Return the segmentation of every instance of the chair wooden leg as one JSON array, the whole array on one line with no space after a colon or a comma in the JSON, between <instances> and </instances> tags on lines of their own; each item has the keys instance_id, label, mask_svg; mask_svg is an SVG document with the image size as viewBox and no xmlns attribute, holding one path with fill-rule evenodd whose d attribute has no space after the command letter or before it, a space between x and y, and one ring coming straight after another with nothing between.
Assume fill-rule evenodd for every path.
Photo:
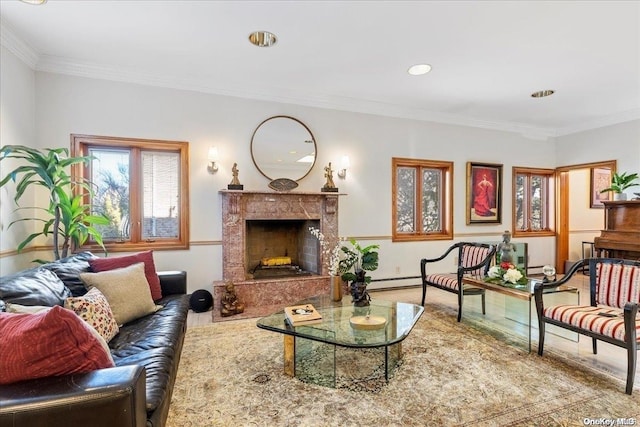
<instances>
[{"instance_id":1,"label":"chair wooden leg","mask_svg":"<svg viewBox=\"0 0 640 427\"><path fill-rule=\"evenodd\" d=\"M422 288L422 295L421 306L423 306L424 308L426 293L426 285L427 284L423 283Z\"/></svg>"},{"instance_id":2,"label":"chair wooden leg","mask_svg":"<svg viewBox=\"0 0 640 427\"><path fill-rule=\"evenodd\" d=\"M485 293L484 291L481 295L482 313L484 315L486 315L486 302Z\"/></svg>"},{"instance_id":3,"label":"chair wooden leg","mask_svg":"<svg viewBox=\"0 0 640 427\"><path fill-rule=\"evenodd\" d=\"M539 330L538 355L541 356L543 355L544 342L545 334L545 324L544 322L540 320L539 323Z\"/></svg>"},{"instance_id":4,"label":"chair wooden leg","mask_svg":"<svg viewBox=\"0 0 640 427\"><path fill-rule=\"evenodd\" d=\"M633 342L628 344L627 348L628 356L628 364L626 386L626 394L632 395L635 374L636 370L637 352L637 344Z\"/></svg>"},{"instance_id":5,"label":"chair wooden leg","mask_svg":"<svg viewBox=\"0 0 640 427\"><path fill-rule=\"evenodd\" d=\"M597 354L597 340L596 338L592 338L592 342L593 354Z\"/></svg>"}]
</instances>

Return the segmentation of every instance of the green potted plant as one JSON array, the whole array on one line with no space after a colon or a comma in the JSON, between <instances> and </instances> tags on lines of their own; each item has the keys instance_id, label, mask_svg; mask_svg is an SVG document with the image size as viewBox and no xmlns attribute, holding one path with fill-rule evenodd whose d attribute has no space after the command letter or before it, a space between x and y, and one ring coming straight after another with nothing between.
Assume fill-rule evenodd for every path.
<instances>
[{"instance_id":1,"label":"green potted plant","mask_svg":"<svg viewBox=\"0 0 640 427\"><path fill-rule=\"evenodd\" d=\"M375 271L378 267L379 255L377 251L380 246L376 244L363 247L353 239L349 240L350 246L342 246L341 250L346 255L339 263L339 270L343 272L341 276L343 280L347 282L356 280L358 271ZM371 277L365 275L365 283L370 283Z\"/></svg>"},{"instance_id":2,"label":"green potted plant","mask_svg":"<svg viewBox=\"0 0 640 427\"><path fill-rule=\"evenodd\" d=\"M614 173L611 180L611 185L607 188L601 190L601 194L605 192L610 191L614 193L614 200L626 200L626 194L623 193L625 189L635 186L640 185L640 183L635 182L638 178L638 173L628 174L624 172L620 174Z\"/></svg>"},{"instance_id":3,"label":"green potted plant","mask_svg":"<svg viewBox=\"0 0 640 427\"><path fill-rule=\"evenodd\" d=\"M19 207L15 210L26 209L33 209L47 212L43 217L28 217L15 220L9 226L22 221L34 221L43 223L41 231L35 232L26 237L18 246L18 253L37 236L53 236L53 255L55 260L66 257L84 243L90 236L106 251L100 234L91 224L107 225L110 221L102 215L92 215L90 206L84 202L86 197L92 195L91 183L74 181L67 171L72 166L86 163L91 160L92 156L70 157L67 148L48 149L40 150L20 145L5 145L0 150L0 162L10 158L21 160L23 164L8 172L0 182L0 189L10 181L16 184L14 200ZM49 196L48 207L20 207L19 202L27 188L40 187L45 189Z\"/></svg>"},{"instance_id":4,"label":"green potted plant","mask_svg":"<svg viewBox=\"0 0 640 427\"><path fill-rule=\"evenodd\" d=\"M349 240L350 246L343 246L341 249L345 256L339 263L342 281L351 282L350 287L354 307L364 307L370 305L370 297L366 290L367 284L371 282L371 277L366 275L366 271L373 271L377 269L379 257L377 250L380 245L371 245L363 247L353 239Z\"/></svg>"}]
</instances>

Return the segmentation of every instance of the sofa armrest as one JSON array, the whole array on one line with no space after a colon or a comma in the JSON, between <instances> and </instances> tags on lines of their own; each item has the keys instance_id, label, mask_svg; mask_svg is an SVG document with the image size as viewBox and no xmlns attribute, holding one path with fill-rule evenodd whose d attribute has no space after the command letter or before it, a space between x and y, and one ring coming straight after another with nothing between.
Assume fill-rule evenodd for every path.
<instances>
[{"instance_id":1,"label":"sofa armrest","mask_svg":"<svg viewBox=\"0 0 640 427\"><path fill-rule=\"evenodd\" d=\"M146 375L144 367L132 365L97 370L89 373L44 378L5 385L0 388L0 425L5 426L55 427L74 426L110 427L115 425L125 427L141 427L146 425L147 416L146 409Z\"/></svg>"},{"instance_id":2,"label":"sofa armrest","mask_svg":"<svg viewBox=\"0 0 640 427\"><path fill-rule=\"evenodd\" d=\"M186 271L162 271L158 273L160 280L160 282L163 296L171 295L176 294L187 294L187 275Z\"/></svg>"}]
</instances>

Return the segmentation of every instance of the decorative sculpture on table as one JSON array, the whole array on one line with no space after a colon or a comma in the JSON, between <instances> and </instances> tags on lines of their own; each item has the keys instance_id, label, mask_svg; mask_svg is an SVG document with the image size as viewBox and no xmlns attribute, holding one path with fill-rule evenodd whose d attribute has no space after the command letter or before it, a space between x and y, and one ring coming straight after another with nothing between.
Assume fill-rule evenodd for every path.
<instances>
[{"instance_id":1,"label":"decorative sculpture on table","mask_svg":"<svg viewBox=\"0 0 640 427\"><path fill-rule=\"evenodd\" d=\"M325 167L324 170L325 171L324 176L326 179L326 181L324 185L321 190L323 192L337 192L338 190L333 180L333 171L331 167L331 162L329 162L328 166Z\"/></svg>"},{"instance_id":2,"label":"decorative sculpture on table","mask_svg":"<svg viewBox=\"0 0 640 427\"><path fill-rule=\"evenodd\" d=\"M233 190L242 190L243 186L240 182L238 178L239 170L237 167L237 163L234 163L232 169L232 175L233 177L231 182L228 186L228 189Z\"/></svg>"},{"instance_id":3,"label":"decorative sculpture on table","mask_svg":"<svg viewBox=\"0 0 640 427\"><path fill-rule=\"evenodd\" d=\"M507 262L515 265L514 262L516 248L515 244L510 242L511 236L511 232L507 230L502 234L503 240L498 246L499 263Z\"/></svg>"},{"instance_id":4,"label":"decorative sculpture on table","mask_svg":"<svg viewBox=\"0 0 640 427\"><path fill-rule=\"evenodd\" d=\"M543 272L544 276L543 282L548 283L556 280L556 268L550 265L544 265L542 269L542 274Z\"/></svg>"},{"instance_id":5,"label":"decorative sculpture on table","mask_svg":"<svg viewBox=\"0 0 640 427\"><path fill-rule=\"evenodd\" d=\"M369 306L371 298L366 290L367 285L365 281L365 270L360 270L356 272L356 280L350 284L351 288L352 300L354 306L359 307Z\"/></svg>"},{"instance_id":6,"label":"decorative sculpture on table","mask_svg":"<svg viewBox=\"0 0 640 427\"><path fill-rule=\"evenodd\" d=\"M225 317L244 312L244 304L240 302L235 291L234 283L230 282L225 286L225 292L221 299L221 316Z\"/></svg>"}]
</instances>

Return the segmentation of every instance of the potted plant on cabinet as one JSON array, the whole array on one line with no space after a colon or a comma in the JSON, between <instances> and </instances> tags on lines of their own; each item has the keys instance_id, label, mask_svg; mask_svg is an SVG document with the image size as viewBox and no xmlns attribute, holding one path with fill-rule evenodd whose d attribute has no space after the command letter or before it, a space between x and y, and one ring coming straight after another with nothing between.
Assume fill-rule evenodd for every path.
<instances>
[{"instance_id":1,"label":"potted plant on cabinet","mask_svg":"<svg viewBox=\"0 0 640 427\"><path fill-rule=\"evenodd\" d=\"M27 236L17 247L18 253L38 236L53 236L53 255L55 260L64 258L84 243L90 237L106 251L100 234L92 225L107 225L110 221L104 216L91 214L90 205L85 203L85 197L93 195L91 185L88 181L74 181L67 171L72 165L83 164L91 160L92 156L70 157L67 148L47 149L40 150L20 145L7 145L0 148L0 162L10 158L16 159L25 163L8 172L0 182L0 189L10 181L16 183L14 200L18 206L16 210L31 209L47 212L43 217L27 217L12 221L9 226L22 221L43 222L42 229ZM20 207L19 202L27 189L33 187L44 188L48 194L48 207Z\"/></svg>"},{"instance_id":2,"label":"potted plant on cabinet","mask_svg":"<svg viewBox=\"0 0 640 427\"><path fill-rule=\"evenodd\" d=\"M601 190L601 194L602 193L609 191L613 192L613 200L626 200L626 194L622 192L628 188L640 185L640 183L635 182L638 178L638 173L628 174L624 172L620 174L614 173L611 180L611 185L607 188Z\"/></svg>"}]
</instances>

